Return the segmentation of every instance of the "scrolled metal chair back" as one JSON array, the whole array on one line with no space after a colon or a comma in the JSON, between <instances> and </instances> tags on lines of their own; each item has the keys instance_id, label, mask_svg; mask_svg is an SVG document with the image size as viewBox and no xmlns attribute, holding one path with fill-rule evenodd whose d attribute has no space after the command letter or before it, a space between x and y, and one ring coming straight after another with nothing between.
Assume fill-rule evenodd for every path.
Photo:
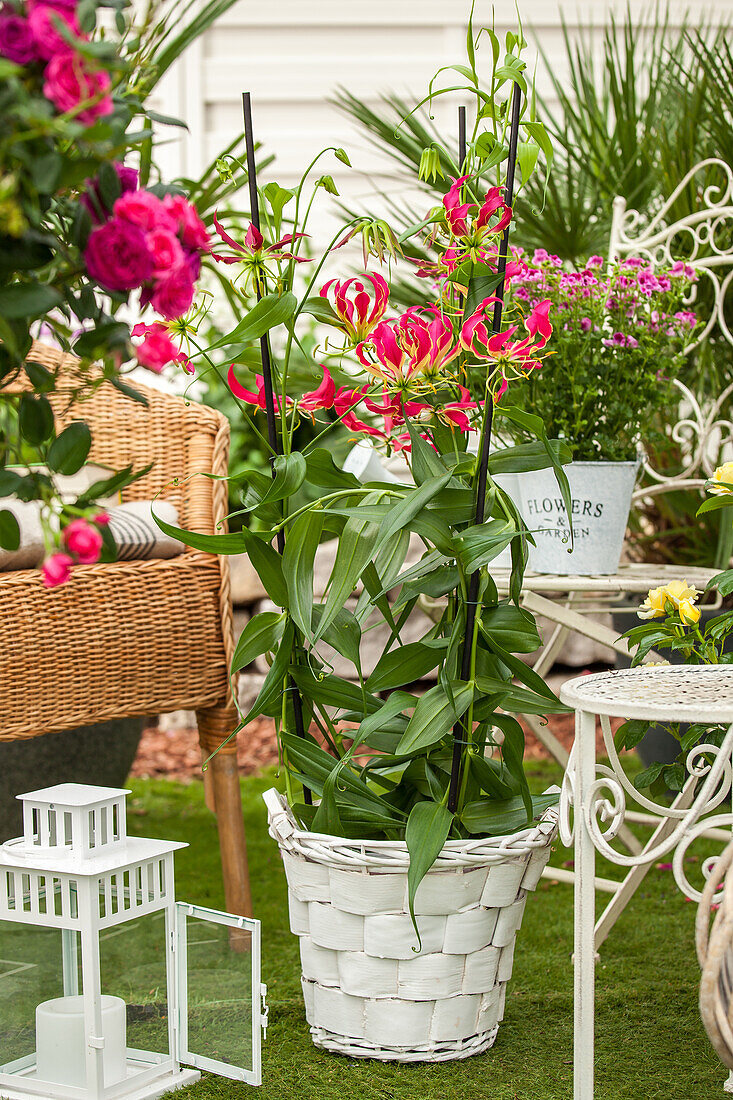
<instances>
[{"instance_id":1,"label":"scrolled metal chair back","mask_svg":"<svg viewBox=\"0 0 733 1100\"><path fill-rule=\"evenodd\" d=\"M614 202L608 257L614 259L632 255L645 258L654 266L669 266L679 259L693 267L700 279L692 284L685 304L693 309L700 298L700 289L706 285L712 294L712 308L701 329L685 350L689 355L717 328L724 339L733 346L733 294L728 298L733 282L733 167L720 159L708 158L691 168L673 191L651 214L627 208L625 196L617 196ZM680 417L669 429L670 440L678 445L681 468L672 475L662 473L646 462L643 467L652 484L636 491L635 498L652 496L670 489L700 487L713 472L722 454L727 455L733 445L733 416L729 406L733 391L733 381L714 399L704 400L681 381L673 380L680 393ZM688 188L698 188L700 206L682 217L675 217L674 210L678 201Z\"/></svg>"}]
</instances>

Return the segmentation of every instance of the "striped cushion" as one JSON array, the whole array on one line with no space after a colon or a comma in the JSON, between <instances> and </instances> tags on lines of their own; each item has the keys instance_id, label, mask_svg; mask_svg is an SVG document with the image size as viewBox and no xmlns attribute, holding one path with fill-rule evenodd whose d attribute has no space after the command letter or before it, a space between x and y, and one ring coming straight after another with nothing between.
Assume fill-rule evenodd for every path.
<instances>
[{"instance_id":1,"label":"striped cushion","mask_svg":"<svg viewBox=\"0 0 733 1100\"><path fill-rule=\"evenodd\" d=\"M183 544L160 530L151 513L152 501L137 501L106 508L109 519L109 528L117 547L117 560L124 561L154 558L163 559L174 557L183 551ZM173 504L163 501L155 501L155 514L170 525L178 526L178 512Z\"/></svg>"},{"instance_id":2,"label":"striped cushion","mask_svg":"<svg viewBox=\"0 0 733 1100\"><path fill-rule=\"evenodd\" d=\"M139 501L120 504L107 504L105 509L110 519L109 526L117 547L117 560L166 559L174 557L183 552L183 544L162 532L153 518L151 510L153 501ZM0 550L0 571L31 569L40 565L46 553L40 517L40 501L22 502L11 496L0 501L0 507L10 509L18 520L20 531L20 548L16 551ZM173 504L163 501L155 501L155 513L165 522L173 526L178 526L178 512Z\"/></svg>"}]
</instances>

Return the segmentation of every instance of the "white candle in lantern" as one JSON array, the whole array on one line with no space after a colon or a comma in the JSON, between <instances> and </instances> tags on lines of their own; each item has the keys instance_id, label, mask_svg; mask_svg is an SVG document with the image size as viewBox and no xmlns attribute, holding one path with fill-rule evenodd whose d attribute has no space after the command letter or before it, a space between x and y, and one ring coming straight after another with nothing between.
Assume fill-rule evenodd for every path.
<instances>
[{"instance_id":1,"label":"white candle in lantern","mask_svg":"<svg viewBox=\"0 0 733 1100\"><path fill-rule=\"evenodd\" d=\"M86 1087L86 1040L83 996L71 996L47 1000L36 1008L36 1023L37 1077L44 1081L82 1088ZM126 1078L126 1005L121 998L103 994L101 998L104 1077L105 1086L116 1084Z\"/></svg>"}]
</instances>

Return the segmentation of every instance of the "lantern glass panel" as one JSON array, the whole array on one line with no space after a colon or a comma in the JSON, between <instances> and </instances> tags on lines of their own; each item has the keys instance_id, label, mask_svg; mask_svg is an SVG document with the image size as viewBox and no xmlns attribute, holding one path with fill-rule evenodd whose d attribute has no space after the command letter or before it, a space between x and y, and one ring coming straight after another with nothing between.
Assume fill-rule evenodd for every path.
<instances>
[{"instance_id":1,"label":"lantern glass panel","mask_svg":"<svg viewBox=\"0 0 733 1100\"><path fill-rule=\"evenodd\" d=\"M178 902L178 939L179 1056L180 1062L253 1084L260 1084L261 1003L260 974L260 926L258 922Z\"/></svg>"},{"instance_id":2,"label":"lantern glass panel","mask_svg":"<svg viewBox=\"0 0 733 1100\"><path fill-rule=\"evenodd\" d=\"M126 1004L126 1036L127 1048L167 1055L170 1049L168 1022L168 997L166 963L166 948L167 944L165 911L157 911L100 932L100 957L101 987L103 994L121 998Z\"/></svg>"},{"instance_id":3,"label":"lantern glass panel","mask_svg":"<svg viewBox=\"0 0 733 1100\"><path fill-rule=\"evenodd\" d=\"M36 1041L36 1009L43 1002L64 996L63 951L62 931L20 923L0 921L0 1073L14 1073L24 1068L18 1063L35 1061ZM82 978L78 977L79 992ZM77 933L68 933L73 938Z\"/></svg>"}]
</instances>

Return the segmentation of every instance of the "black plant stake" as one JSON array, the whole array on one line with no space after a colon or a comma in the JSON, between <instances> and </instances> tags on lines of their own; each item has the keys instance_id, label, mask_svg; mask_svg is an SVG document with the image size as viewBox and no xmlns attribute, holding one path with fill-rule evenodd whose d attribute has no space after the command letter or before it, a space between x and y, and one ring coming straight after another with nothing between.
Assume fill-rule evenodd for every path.
<instances>
[{"instance_id":1,"label":"black plant stake","mask_svg":"<svg viewBox=\"0 0 733 1100\"><path fill-rule=\"evenodd\" d=\"M272 476L275 476L274 458L279 454L279 439L277 431L269 339L266 332L260 338L262 369L264 384L268 439L272 452L271 464ZM260 221L250 92L243 92L242 96L245 132L245 141L251 216L251 221L255 228L260 232ZM289 676L289 688L292 698L295 728L298 737L305 737L302 701L299 690L293 679ZM278 552L282 555L285 547L285 531L281 527L277 532L276 540ZM304 784L303 788L305 804L312 805L312 792ZM257 300L261 299L261 289L259 277L255 274L255 285Z\"/></svg>"},{"instance_id":2,"label":"black plant stake","mask_svg":"<svg viewBox=\"0 0 733 1100\"><path fill-rule=\"evenodd\" d=\"M484 427L481 453L479 457L478 476L474 524L482 524L485 518L485 503L489 456L493 418L493 399L486 394L484 405ZM466 682L470 677L472 641L474 633L480 582L480 570L476 570L469 579L465 631L462 655L461 679ZM468 718L462 718L454 725L453 732L454 738L448 804L448 809L454 813L457 807L463 757L463 748L468 739ZM505 190L505 201L508 206L512 206L522 94L519 85L515 83L513 93L509 149ZM498 272L500 280L495 292L497 300L494 307L492 328L495 335L501 329L509 235L511 226L507 225L503 233L498 258ZM462 129L459 113L459 158L465 159L465 149L460 149L461 133L465 144L465 108L459 108L464 112Z\"/></svg>"}]
</instances>

